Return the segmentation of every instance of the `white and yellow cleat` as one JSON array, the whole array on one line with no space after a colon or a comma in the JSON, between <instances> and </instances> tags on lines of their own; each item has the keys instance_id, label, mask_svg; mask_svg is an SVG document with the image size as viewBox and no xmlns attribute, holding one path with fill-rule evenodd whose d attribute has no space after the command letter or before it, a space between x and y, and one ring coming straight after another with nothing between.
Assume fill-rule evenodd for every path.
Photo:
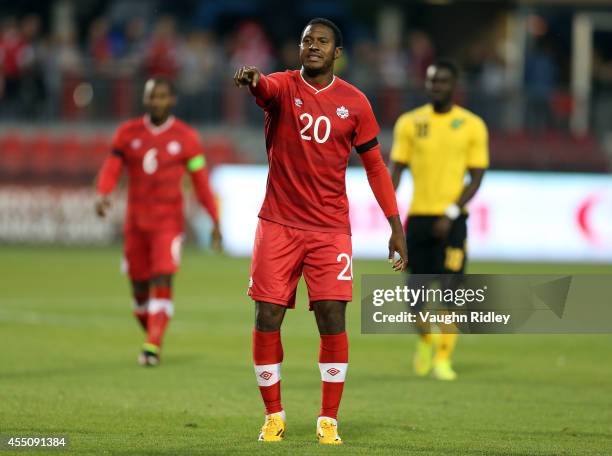
<instances>
[{"instance_id":1,"label":"white and yellow cleat","mask_svg":"<svg viewBox=\"0 0 612 456\"><path fill-rule=\"evenodd\" d=\"M283 440L284 438L286 423L285 414L283 410L282 412L266 415L265 421L258 438L259 441L266 442L278 442Z\"/></svg>"},{"instance_id":2,"label":"white and yellow cleat","mask_svg":"<svg viewBox=\"0 0 612 456\"><path fill-rule=\"evenodd\" d=\"M432 373L433 377L439 380L448 381L454 381L457 377L457 373L453 369L451 365L450 360L442 360L440 361L434 361L433 366Z\"/></svg>"},{"instance_id":3,"label":"white and yellow cleat","mask_svg":"<svg viewBox=\"0 0 612 456\"><path fill-rule=\"evenodd\" d=\"M319 417L317 421L317 434L318 442L321 444L338 445L343 443L342 440L338 434L337 425L337 420L327 417Z\"/></svg>"}]
</instances>

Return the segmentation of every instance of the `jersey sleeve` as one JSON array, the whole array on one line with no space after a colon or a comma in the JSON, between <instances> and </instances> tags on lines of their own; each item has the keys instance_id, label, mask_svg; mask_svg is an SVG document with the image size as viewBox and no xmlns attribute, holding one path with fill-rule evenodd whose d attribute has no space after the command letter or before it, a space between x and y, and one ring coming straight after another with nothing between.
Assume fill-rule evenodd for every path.
<instances>
[{"instance_id":1,"label":"jersey sleeve","mask_svg":"<svg viewBox=\"0 0 612 456\"><path fill-rule=\"evenodd\" d=\"M209 214L212 220L215 224L219 223L219 216L215 196L211 187L208 174L207 168L204 167L190 173L195 195L198 201L201 205Z\"/></svg>"},{"instance_id":2,"label":"jersey sleeve","mask_svg":"<svg viewBox=\"0 0 612 456\"><path fill-rule=\"evenodd\" d=\"M106 195L113 191L117 184L121 175L127 149L128 140L126 130L126 125L122 124L114 133L111 143L111 149L110 153L105 159L97 177L96 187L97 193Z\"/></svg>"},{"instance_id":3,"label":"jersey sleeve","mask_svg":"<svg viewBox=\"0 0 612 456\"><path fill-rule=\"evenodd\" d=\"M473 124L471 134L472 138L470 144L467 156L467 168L489 168L489 147L488 130L483 120L478 117Z\"/></svg>"},{"instance_id":4,"label":"jersey sleeve","mask_svg":"<svg viewBox=\"0 0 612 456\"><path fill-rule=\"evenodd\" d=\"M195 195L201 206L206 209L214 223L218 223L219 219L218 210L214 194L209 181L208 170L205 159L203 146L198 134L195 130L188 130L185 135L185 144L186 148L184 156L185 158L185 165L191 178Z\"/></svg>"},{"instance_id":5,"label":"jersey sleeve","mask_svg":"<svg viewBox=\"0 0 612 456\"><path fill-rule=\"evenodd\" d=\"M379 144L373 148L359 155L365 168L369 184L378 203L387 218L399 214L395 193L390 175L381 156Z\"/></svg>"},{"instance_id":6,"label":"jersey sleeve","mask_svg":"<svg viewBox=\"0 0 612 456\"><path fill-rule=\"evenodd\" d=\"M128 142L127 131L126 133L127 128L125 124L123 124L116 130L111 142L111 148L113 152L117 155L123 156L127 150Z\"/></svg>"},{"instance_id":7,"label":"jersey sleeve","mask_svg":"<svg viewBox=\"0 0 612 456\"><path fill-rule=\"evenodd\" d=\"M408 115L404 114L398 118L395 124L393 134L393 143L391 151L390 159L395 162L402 163L406 165L410 165L413 145L413 125Z\"/></svg>"},{"instance_id":8,"label":"jersey sleeve","mask_svg":"<svg viewBox=\"0 0 612 456\"><path fill-rule=\"evenodd\" d=\"M189 163L199 156L203 157L204 149L199 134L194 130L188 130L185 135L185 141L184 139L185 146L184 157L186 164L189 170Z\"/></svg>"},{"instance_id":9,"label":"jersey sleeve","mask_svg":"<svg viewBox=\"0 0 612 456\"><path fill-rule=\"evenodd\" d=\"M353 138L353 145L359 154L367 151L374 147L378 144L377 139L380 129L370 104L365 95L361 94L362 100L361 112L358 117Z\"/></svg>"},{"instance_id":10,"label":"jersey sleeve","mask_svg":"<svg viewBox=\"0 0 612 456\"><path fill-rule=\"evenodd\" d=\"M277 72L266 75L262 75L256 87L249 86L249 89L254 96L258 106L265 110L277 103L284 91L286 83L287 73L285 72Z\"/></svg>"}]
</instances>

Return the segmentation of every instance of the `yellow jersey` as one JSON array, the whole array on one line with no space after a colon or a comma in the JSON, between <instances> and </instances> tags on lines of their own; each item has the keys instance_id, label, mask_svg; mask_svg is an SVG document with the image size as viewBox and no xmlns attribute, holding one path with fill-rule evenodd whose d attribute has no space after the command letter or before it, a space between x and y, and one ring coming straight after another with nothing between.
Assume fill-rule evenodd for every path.
<instances>
[{"instance_id":1,"label":"yellow jersey","mask_svg":"<svg viewBox=\"0 0 612 456\"><path fill-rule=\"evenodd\" d=\"M413 196L409 214L416 215L442 215L450 204L456 203L463 190L467 170L471 168L489 168L488 132L485 123L480 117L469 111L456 105L447 113L436 113L431 103L399 116L394 128L394 139L391 154L391 160L404 164L410 167L413 178Z\"/></svg>"}]
</instances>

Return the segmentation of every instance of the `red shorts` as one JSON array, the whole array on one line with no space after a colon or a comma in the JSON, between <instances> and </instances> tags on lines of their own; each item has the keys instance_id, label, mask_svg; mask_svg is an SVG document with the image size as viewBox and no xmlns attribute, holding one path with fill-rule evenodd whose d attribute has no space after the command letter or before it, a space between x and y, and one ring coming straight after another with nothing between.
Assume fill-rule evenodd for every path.
<instances>
[{"instance_id":1,"label":"red shorts","mask_svg":"<svg viewBox=\"0 0 612 456\"><path fill-rule=\"evenodd\" d=\"M124 253L129 277L133 280L141 281L148 280L155 276L173 274L177 271L179 266L183 234L178 230L161 230L153 231L133 229L126 229L125 236Z\"/></svg>"},{"instance_id":2,"label":"red shorts","mask_svg":"<svg viewBox=\"0 0 612 456\"><path fill-rule=\"evenodd\" d=\"M260 219L257 228L254 247L248 293L253 300L274 303L291 308L295 308L295 299L296 289L300 278L303 273L308 290L310 304L316 301L325 300L352 301L352 247L350 235L346 234L303 230Z\"/></svg>"}]
</instances>

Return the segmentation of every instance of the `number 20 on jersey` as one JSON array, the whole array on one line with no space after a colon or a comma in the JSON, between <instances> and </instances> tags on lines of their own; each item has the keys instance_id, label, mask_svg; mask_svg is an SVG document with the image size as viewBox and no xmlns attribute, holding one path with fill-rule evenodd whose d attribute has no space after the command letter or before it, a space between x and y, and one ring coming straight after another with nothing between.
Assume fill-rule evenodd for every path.
<instances>
[{"instance_id":1,"label":"number 20 on jersey","mask_svg":"<svg viewBox=\"0 0 612 456\"><path fill-rule=\"evenodd\" d=\"M315 142L322 144L328 140L331 132L331 122L329 118L325 116L320 116L314 119L312 115L308 113L302 113L299 117L300 120L304 125L300 132L301 138L307 141L312 141L314 136Z\"/></svg>"}]
</instances>

